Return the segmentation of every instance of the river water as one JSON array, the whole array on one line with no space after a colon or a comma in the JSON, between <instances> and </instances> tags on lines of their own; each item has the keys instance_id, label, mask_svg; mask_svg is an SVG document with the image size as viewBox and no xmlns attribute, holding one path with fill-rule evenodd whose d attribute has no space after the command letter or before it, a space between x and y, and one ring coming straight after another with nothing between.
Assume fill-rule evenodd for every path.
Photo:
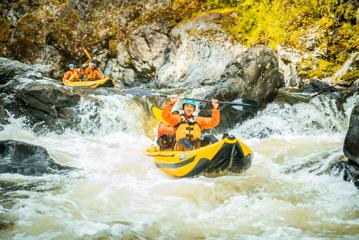
<instances>
[{"instance_id":1,"label":"river water","mask_svg":"<svg viewBox=\"0 0 359 240\"><path fill-rule=\"evenodd\" d=\"M178 179L165 175L152 162L151 158L144 156L144 151L152 142L150 137L156 121L144 111L142 106L129 97L113 95L109 96L96 96L103 104L101 114L95 118L90 114L94 107L84 101L78 108L83 115L78 131L67 130L62 134L49 133L38 137L25 124L25 119L13 119L0 133L0 140L13 139L44 146L57 162L81 169L65 175L46 175L39 177L29 177L13 174L0 174L0 219L15 224L0 231L0 239L288 239L359 239L359 193L352 183L344 182L341 176L335 176L325 173L331 161L343 158L342 147L349 120L350 112L359 95L349 98L342 111L337 110L334 100L323 97L314 98L309 104L301 103L290 105L276 101L244 123L231 129L231 133L244 140L254 151L253 166L245 173L236 175L206 176L184 179Z\"/></svg>"}]
</instances>

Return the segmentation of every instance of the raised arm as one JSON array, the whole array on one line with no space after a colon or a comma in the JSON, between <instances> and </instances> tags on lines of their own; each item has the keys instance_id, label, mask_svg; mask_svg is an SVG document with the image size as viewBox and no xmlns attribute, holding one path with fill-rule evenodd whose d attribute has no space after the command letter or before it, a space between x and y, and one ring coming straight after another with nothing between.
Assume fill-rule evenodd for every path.
<instances>
[{"instance_id":1,"label":"raised arm","mask_svg":"<svg viewBox=\"0 0 359 240\"><path fill-rule=\"evenodd\" d=\"M170 126L174 126L179 123L181 122L180 116L179 115L175 115L171 114L171 111L174 105L177 100L177 97L174 98L167 102L165 106L162 111L162 117Z\"/></svg>"},{"instance_id":2,"label":"raised arm","mask_svg":"<svg viewBox=\"0 0 359 240\"><path fill-rule=\"evenodd\" d=\"M200 125L201 129L207 129L216 127L220 122L220 112L218 108L219 106L218 100L216 99L212 99L212 116L210 117L197 117L197 123Z\"/></svg>"}]
</instances>

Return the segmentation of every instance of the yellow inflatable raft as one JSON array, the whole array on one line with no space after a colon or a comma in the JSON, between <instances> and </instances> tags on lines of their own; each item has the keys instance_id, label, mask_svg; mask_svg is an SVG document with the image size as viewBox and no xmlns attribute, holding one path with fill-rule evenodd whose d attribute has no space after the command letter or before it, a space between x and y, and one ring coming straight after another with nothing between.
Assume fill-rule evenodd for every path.
<instances>
[{"instance_id":1,"label":"yellow inflatable raft","mask_svg":"<svg viewBox=\"0 0 359 240\"><path fill-rule=\"evenodd\" d=\"M248 146L238 139L231 135L226 137L225 137L219 142L197 149L190 151L159 151L158 146L151 146L145 151L145 155L153 157L155 165L169 175L177 177L190 177L205 173L207 174L224 172L225 171L235 173L239 173L248 169L251 165L253 157L253 153Z\"/></svg>"},{"instance_id":2,"label":"yellow inflatable raft","mask_svg":"<svg viewBox=\"0 0 359 240\"><path fill-rule=\"evenodd\" d=\"M102 79L94 81L65 81L64 85L66 86L77 87L85 87L95 89L99 87L114 87L116 82L116 81L110 78L106 78Z\"/></svg>"}]
</instances>

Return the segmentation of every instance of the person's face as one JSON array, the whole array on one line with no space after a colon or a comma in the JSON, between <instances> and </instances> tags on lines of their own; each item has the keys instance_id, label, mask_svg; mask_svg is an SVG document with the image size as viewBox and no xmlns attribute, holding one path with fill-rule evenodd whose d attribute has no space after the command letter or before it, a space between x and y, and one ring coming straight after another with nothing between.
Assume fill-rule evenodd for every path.
<instances>
[{"instance_id":1,"label":"person's face","mask_svg":"<svg viewBox=\"0 0 359 240\"><path fill-rule=\"evenodd\" d=\"M189 104L185 104L184 106L184 110L185 114L189 116L190 115L192 115L193 111L194 113L195 107L193 105Z\"/></svg>"},{"instance_id":2,"label":"person's face","mask_svg":"<svg viewBox=\"0 0 359 240\"><path fill-rule=\"evenodd\" d=\"M75 69L76 68L72 67L71 66L70 71L74 71Z\"/></svg>"}]
</instances>

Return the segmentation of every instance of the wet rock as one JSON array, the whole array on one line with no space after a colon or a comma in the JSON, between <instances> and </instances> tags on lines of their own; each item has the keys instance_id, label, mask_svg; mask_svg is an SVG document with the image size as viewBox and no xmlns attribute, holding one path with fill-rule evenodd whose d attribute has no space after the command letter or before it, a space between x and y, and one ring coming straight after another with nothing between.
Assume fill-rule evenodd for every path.
<instances>
[{"instance_id":1,"label":"wet rock","mask_svg":"<svg viewBox=\"0 0 359 240\"><path fill-rule=\"evenodd\" d=\"M110 58L115 59L117 54L116 50L116 43L132 43L131 49L134 50L134 57L136 69L132 66L132 70L140 69L140 77L142 72L149 75L148 68L152 69L152 62L143 62L151 59L156 67L162 56L156 55L157 46L162 44L162 36L157 30L162 31L166 28L161 26L154 31L150 25L158 19L168 18L169 14L161 13L161 9L170 9L171 1L132 1L128 0L114 1L110 0L96 1L80 1L76 0L62 1L50 1L46 0L30 1L10 1L6 0L1 3L0 11L1 15L0 24L2 31L0 38L0 56L11 58L27 63L44 63L53 65L55 69L53 77L58 78L69 63L80 64L87 60L82 49L87 49L94 56L103 60L101 67L109 67L108 62ZM145 50L141 37L145 31L151 49L151 53L145 51L143 56L136 54L138 44L140 51ZM149 19L130 25L138 18ZM107 51L105 58L98 55ZM117 69L116 65L112 65L112 69ZM135 39L130 36L133 31ZM143 25L142 29L134 31ZM141 35L138 39L136 37L138 33ZM152 15L153 19L147 18ZM162 25L161 20L157 23Z\"/></svg>"},{"instance_id":2,"label":"wet rock","mask_svg":"<svg viewBox=\"0 0 359 240\"><path fill-rule=\"evenodd\" d=\"M4 103L2 98L5 97L3 94L0 94L0 124L5 124L8 122L5 120L9 117L6 111L5 110ZM0 129L1 131L1 127L0 125Z\"/></svg>"},{"instance_id":3,"label":"wet rock","mask_svg":"<svg viewBox=\"0 0 359 240\"><path fill-rule=\"evenodd\" d=\"M351 91L355 92L359 92L359 79L355 81L350 88Z\"/></svg>"},{"instance_id":4,"label":"wet rock","mask_svg":"<svg viewBox=\"0 0 359 240\"><path fill-rule=\"evenodd\" d=\"M350 119L349 128L345 138L344 144L343 151L345 155L348 159L348 161L340 161L336 162L332 171L332 174L335 175L343 174L343 180L353 182L355 186L359 189L359 105L356 105L352 111L351 117Z\"/></svg>"},{"instance_id":5,"label":"wet rock","mask_svg":"<svg viewBox=\"0 0 359 240\"><path fill-rule=\"evenodd\" d=\"M75 169L67 166L62 166L54 162L54 160L49 157L47 150L42 147L17 141L9 140L4 141L0 141L0 173L16 173L24 175L39 176L45 174L58 173L61 171L65 171L72 170Z\"/></svg>"},{"instance_id":6,"label":"wet rock","mask_svg":"<svg viewBox=\"0 0 359 240\"><path fill-rule=\"evenodd\" d=\"M260 104L266 103L274 99L279 88L284 86L283 75L279 72L278 63L275 55L271 49L265 46L257 46L250 49L228 65L221 77L219 86L216 89L213 96L225 100L231 100L239 97L245 99L255 101Z\"/></svg>"},{"instance_id":7,"label":"wet rock","mask_svg":"<svg viewBox=\"0 0 359 240\"><path fill-rule=\"evenodd\" d=\"M353 182L355 186L359 189L359 165L358 165L354 162L350 160L348 161L342 161L336 162L332 170L331 174L338 176L341 174L343 174L343 180L351 182Z\"/></svg>"},{"instance_id":8,"label":"wet rock","mask_svg":"<svg viewBox=\"0 0 359 240\"><path fill-rule=\"evenodd\" d=\"M339 79L341 80L337 83L341 86L347 86L345 87L351 86L355 87L355 82L359 82L359 52L356 52L351 54L350 58L343 64L342 68L335 73L334 76L335 79Z\"/></svg>"},{"instance_id":9,"label":"wet rock","mask_svg":"<svg viewBox=\"0 0 359 240\"><path fill-rule=\"evenodd\" d=\"M208 99L215 98L225 101L231 101L238 98L249 101L254 101L258 103L258 105L264 105L274 99L277 93L279 88L284 86L283 76L279 70L277 59L272 50L264 46L256 46L258 47L251 48L228 65L223 74L219 82L207 96ZM229 105L221 105L221 127L227 128L231 127L239 121L244 119L257 109L252 109L248 112L235 110Z\"/></svg>"},{"instance_id":10,"label":"wet rock","mask_svg":"<svg viewBox=\"0 0 359 240\"><path fill-rule=\"evenodd\" d=\"M24 116L27 117L31 125L38 125L40 131L44 126L46 130L62 130L67 127L71 126L77 117L73 112L69 111L70 108L75 108L81 97L81 91L65 87L58 81L45 77L49 72L46 67L37 65L33 66L3 58L0 58L0 73L2 81L0 84L0 93L4 96L0 103L1 109L3 109L2 113L6 110L11 113L16 117ZM0 119L6 118L6 114L2 114L0 111Z\"/></svg>"},{"instance_id":11,"label":"wet rock","mask_svg":"<svg viewBox=\"0 0 359 240\"><path fill-rule=\"evenodd\" d=\"M152 23L154 24L146 25L142 26L133 31L130 38L129 49L129 54L132 60L132 64L136 72L138 72L141 76L149 78L154 78L157 70L165 63L167 56L169 52L170 39L168 35L170 30L168 24L158 23Z\"/></svg>"},{"instance_id":12,"label":"wet rock","mask_svg":"<svg viewBox=\"0 0 359 240\"><path fill-rule=\"evenodd\" d=\"M284 48L280 46L277 47L278 59L279 67L280 69L283 73L286 87L294 87L298 86L299 80L298 74L297 71L297 67L301 59L300 54L297 52L291 49Z\"/></svg>"},{"instance_id":13,"label":"wet rock","mask_svg":"<svg viewBox=\"0 0 359 240\"><path fill-rule=\"evenodd\" d=\"M351 161L355 163L359 166L359 104L358 104L353 108L350 119L349 128L346 135L344 143L344 147L343 149L344 153Z\"/></svg>"},{"instance_id":14,"label":"wet rock","mask_svg":"<svg viewBox=\"0 0 359 240\"><path fill-rule=\"evenodd\" d=\"M175 26L171 31L171 39L174 46L170 46L170 53L166 62L157 72L157 78L154 83L157 87L174 88L182 87L193 89L205 86L213 86L217 84L227 65L248 49L246 47L237 42L233 42L230 37L225 33L223 24L235 20L227 13L205 13L198 16L194 17Z\"/></svg>"},{"instance_id":15,"label":"wet rock","mask_svg":"<svg viewBox=\"0 0 359 240\"><path fill-rule=\"evenodd\" d=\"M310 99L310 98L312 95L307 93L303 93L299 92L297 88L280 88L276 97L276 101L281 102L292 104L306 102L304 103L309 103Z\"/></svg>"},{"instance_id":16,"label":"wet rock","mask_svg":"<svg viewBox=\"0 0 359 240\"><path fill-rule=\"evenodd\" d=\"M314 79L309 82L310 83L304 84L302 83L300 86L301 92L309 93L322 92L335 92L337 91L335 87L328 84L319 80L315 79Z\"/></svg>"},{"instance_id":17,"label":"wet rock","mask_svg":"<svg viewBox=\"0 0 359 240\"><path fill-rule=\"evenodd\" d=\"M0 220L0 230L9 230L13 228L15 224L12 222L5 220Z\"/></svg>"}]
</instances>

